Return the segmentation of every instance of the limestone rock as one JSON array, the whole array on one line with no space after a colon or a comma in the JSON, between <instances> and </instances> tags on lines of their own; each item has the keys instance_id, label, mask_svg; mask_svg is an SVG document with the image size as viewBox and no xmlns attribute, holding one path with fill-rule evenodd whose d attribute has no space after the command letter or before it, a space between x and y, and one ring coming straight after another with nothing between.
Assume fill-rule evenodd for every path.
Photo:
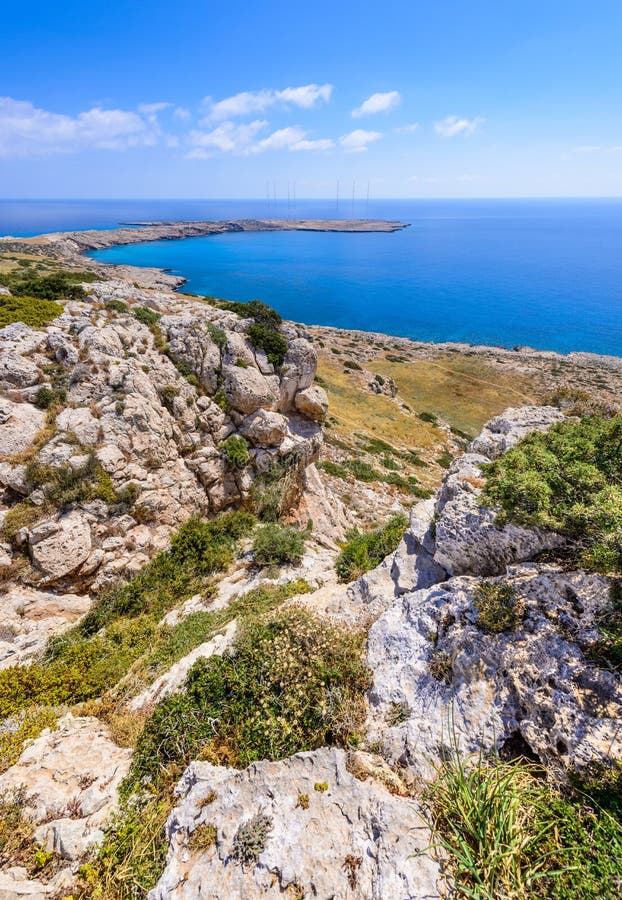
<instances>
[{"instance_id":1,"label":"limestone rock","mask_svg":"<svg viewBox=\"0 0 622 900\"><path fill-rule=\"evenodd\" d=\"M617 673L594 665L585 655L600 639L594 623L609 601L609 585L603 577L530 563L510 568L505 580L514 587L525 616L515 627L494 635L479 629L476 602L477 578L456 577L440 585L401 595L374 624L369 632L368 657L374 680L371 692L371 737L382 740L390 761L405 766L414 776L428 776L446 748L455 742L465 755L502 747L506 741L519 739L545 764L555 769L579 768L593 761L606 763L622 757L622 736L618 727L622 710L622 683ZM386 721L395 703L409 711L404 723L389 728Z\"/></svg>"},{"instance_id":2,"label":"limestone rock","mask_svg":"<svg viewBox=\"0 0 622 900\"><path fill-rule=\"evenodd\" d=\"M226 365L222 367L226 395L235 410L246 414L251 413L259 408L272 409L276 407L278 396L278 387L276 391L268 379L272 376L264 376L256 369L250 367L245 369L234 365Z\"/></svg>"},{"instance_id":3,"label":"limestone rock","mask_svg":"<svg viewBox=\"0 0 622 900\"><path fill-rule=\"evenodd\" d=\"M298 391L295 396L295 408L309 418L322 423L326 417L328 409L328 399L325 390L316 384Z\"/></svg>"},{"instance_id":4,"label":"limestone rock","mask_svg":"<svg viewBox=\"0 0 622 900\"><path fill-rule=\"evenodd\" d=\"M75 570L88 558L92 548L90 527L84 515L77 511L73 511L55 520L47 520L36 525L29 533L29 549L32 561L43 574L45 581L51 582L60 578Z\"/></svg>"},{"instance_id":5,"label":"limestone rock","mask_svg":"<svg viewBox=\"0 0 622 900\"><path fill-rule=\"evenodd\" d=\"M525 407L520 409L508 409L490 422L462 456L458 457L450 468L433 506L427 501L417 504L411 518L411 525L397 554L394 573L401 591L423 588L458 574L493 575L502 573L509 564L532 558L541 551L562 546L565 540L559 535L537 529L529 529L510 524L499 528L495 523L496 511L480 505L479 499L484 483L481 467L513 445L524 436L534 430L544 431L563 419L563 414L554 407Z\"/></svg>"},{"instance_id":6,"label":"limestone rock","mask_svg":"<svg viewBox=\"0 0 622 900\"><path fill-rule=\"evenodd\" d=\"M45 413L29 403L14 403L6 397L0 397L0 455L6 457L21 453L28 448L45 423Z\"/></svg>"},{"instance_id":7,"label":"limestone rock","mask_svg":"<svg viewBox=\"0 0 622 900\"><path fill-rule=\"evenodd\" d=\"M102 828L117 806L119 785L129 770L131 750L117 747L111 740L106 729L97 719L67 715L59 720L57 729L46 729L27 746L16 763L0 776L0 795L13 796L24 788L24 814L37 824L36 837L49 851L54 850L67 859L77 859L91 846L103 838Z\"/></svg>"},{"instance_id":8,"label":"limestone rock","mask_svg":"<svg viewBox=\"0 0 622 900\"><path fill-rule=\"evenodd\" d=\"M296 338L289 342L287 352L282 366L283 375L281 383L281 396L280 407L281 411L287 411L293 407L296 393L312 386L317 367L317 354L312 344L304 338Z\"/></svg>"},{"instance_id":9,"label":"limestone rock","mask_svg":"<svg viewBox=\"0 0 622 900\"><path fill-rule=\"evenodd\" d=\"M0 669L23 662L27 659L43 651L49 637L60 633L69 627L89 609L91 601L88 595L48 592L20 585L9 585L3 593L0 603L0 610L2 621L0 628Z\"/></svg>"},{"instance_id":10,"label":"limestone rock","mask_svg":"<svg viewBox=\"0 0 622 900\"><path fill-rule=\"evenodd\" d=\"M243 422L240 431L255 445L261 447L274 447L280 444L288 432L288 420L282 414L263 409L259 409L248 416Z\"/></svg>"},{"instance_id":11,"label":"limestone rock","mask_svg":"<svg viewBox=\"0 0 622 900\"><path fill-rule=\"evenodd\" d=\"M415 801L390 794L385 787L371 780L358 780L348 769L346 754L341 750L323 749L309 753L301 753L280 762L258 762L241 772L196 761L187 768L176 791L181 800L166 824L169 847L166 868L156 888L149 893L149 900L192 900L203 895L218 900L251 900L266 897L284 897L287 893L339 900L384 900L391 898L438 898L439 866L427 852L432 838ZM267 838L255 864L242 865L233 855L237 832L260 814L268 819ZM216 844L203 851L190 849L190 836L207 823L216 827Z\"/></svg>"}]
</instances>

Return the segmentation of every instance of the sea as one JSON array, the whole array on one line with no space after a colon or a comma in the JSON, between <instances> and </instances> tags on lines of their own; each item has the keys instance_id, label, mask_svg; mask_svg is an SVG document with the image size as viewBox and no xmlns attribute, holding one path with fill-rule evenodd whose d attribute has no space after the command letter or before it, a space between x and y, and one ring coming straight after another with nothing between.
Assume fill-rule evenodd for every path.
<instances>
[{"instance_id":1,"label":"sea","mask_svg":"<svg viewBox=\"0 0 622 900\"><path fill-rule=\"evenodd\" d=\"M383 218L407 223L407 229L394 233L249 232L114 247L91 254L100 261L163 268L188 279L182 290L236 300L261 299L294 321L385 333L425 341L454 341L510 347L525 346L562 352L583 351L622 356L622 199L428 200L333 200L322 201L250 200L184 200L0 201L0 234L31 235L50 231L116 227L125 222L254 218Z\"/></svg>"}]
</instances>

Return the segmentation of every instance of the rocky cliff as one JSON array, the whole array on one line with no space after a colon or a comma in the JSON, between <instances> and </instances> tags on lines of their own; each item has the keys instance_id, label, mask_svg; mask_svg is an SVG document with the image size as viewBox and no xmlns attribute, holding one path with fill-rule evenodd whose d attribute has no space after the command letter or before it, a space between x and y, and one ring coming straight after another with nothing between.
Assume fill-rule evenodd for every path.
<instances>
[{"instance_id":1,"label":"rocky cliff","mask_svg":"<svg viewBox=\"0 0 622 900\"><path fill-rule=\"evenodd\" d=\"M0 775L0 805L20 817L19 840L0 827L0 897L149 897L153 900L196 898L428 898L457 895L451 861L436 837L427 789L448 758L528 757L559 784L596 766L612 769L622 761L622 683L618 669L598 658L604 613L610 608L612 579L577 567L565 537L552 530L502 522L483 500L485 467L530 434L544 433L566 419L557 407L516 407L493 419L448 469L439 492L415 505L399 547L353 584L338 583L333 570L336 537L343 535L342 507L326 492L313 465L322 441L327 397L314 381L316 354L303 329L286 323L274 327L281 339L258 347L257 316L164 291L142 290L120 280L92 283L45 327L8 326L0 331L0 438L2 626L0 665L19 701L0 728L0 748L9 762ZM313 512L313 537L299 562L263 571L246 543L215 587L150 610L118 608L82 633L75 630L110 585L135 582L191 516L210 521L231 507L286 514L295 508ZM215 660L231 664L221 719L238 703L236 675L247 659L265 668L251 669L245 689L255 696L254 672L277 666L279 703L291 670L303 672L293 691L306 716L329 719L337 708L359 745L327 727L328 745L287 755L271 748L249 765L239 763L244 747L219 732L219 718L199 705ZM98 640L125 648L118 683L99 687L90 706L50 702L33 706L18 692L21 681L36 699L60 644L48 640L65 632L81 651ZM334 677L333 647L312 642L326 624L343 630L346 654L361 654L361 696L347 695ZM266 703L248 713L252 736L261 736L265 717L272 716L274 746L298 725ZM299 647L293 618L274 643L275 621L262 631L266 608L312 613ZM147 831L149 871L121 854ZM149 769L127 777L154 734L157 738ZM204 736L193 756L176 752L194 731ZM330 655L321 680L314 680L324 652ZM321 712L304 701L317 688ZM261 646L274 648L274 659L261 659Z\"/></svg>"}]
</instances>

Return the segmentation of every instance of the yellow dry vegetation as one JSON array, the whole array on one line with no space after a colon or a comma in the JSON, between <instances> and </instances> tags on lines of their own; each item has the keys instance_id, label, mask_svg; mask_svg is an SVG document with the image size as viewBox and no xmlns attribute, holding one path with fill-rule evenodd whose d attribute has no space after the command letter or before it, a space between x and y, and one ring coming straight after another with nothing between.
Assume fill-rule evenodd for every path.
<instances>
[{"instance_id":1,"label":"yellow dry vegetation","mask_svg":"<svg viewBox=\"0 0 622 900\"><path fill-rule=\"evenodd\" d=\"M453 427L473 436L477 434L486 421L509 406L519 406L534 402L538 399L534 382L527 377L509 370L503 371L488 364L477 356L457 352L438 356L434 359L419 360L412 362L395 362L388 360L384 354L366 363L366 367L379 374L393 378L398 387L399 395L413 411L431 413L443 419Z\"/></svg>"},{"instance_id":2,"label":"yellow dry vegetation","mask_svg":"<svg viewBox=\"0 0 622 900\"><path fill-rule=\"evenodd\" d=\"M444 443L441 433L431 425L422 421L386 396L374 394L363 387L357 375L343 371L343 363L334 364L321 354L318 363L318 375L328 394L331 425L330 433L347 442L351 442L354 433L363 433L384 440L399 448L430 450Z\"/></svg>"}]
</instances>

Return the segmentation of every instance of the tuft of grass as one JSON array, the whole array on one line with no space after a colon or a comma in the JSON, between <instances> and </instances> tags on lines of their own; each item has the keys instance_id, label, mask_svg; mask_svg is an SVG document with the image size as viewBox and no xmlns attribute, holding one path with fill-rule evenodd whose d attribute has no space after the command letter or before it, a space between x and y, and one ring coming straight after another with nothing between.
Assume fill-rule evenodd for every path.
<instances>
[{"instance_id":1,"label":"tuft of grass","mask_svg":"<svg viewBox=\"0 0 622 900\"><path fill-rule=\"evenodd\" d=\"M478 627L486 634L498 634L505 631L515 629L523 619L526 611L524 600L518 596L515 588L509 582L482 582L475 588L475 605L478 614L477 621Z\"/></svg>"},{"instance_id":2,"label":"tuft of grass","mask_svg":"<svg viewBox=\"0 0 622 900\"><path fill-rule=\"evenodd\" d=\"M18 533L23 528L27 528L34 524L41 515L41 510L27 501L21 501L10 508L6 513L0 529L0 535L2 539L13 546L15 546Z\"/></svg>"},{"instance_id":3,"label":"tuft of grass","mask_svg":"<svg viewBox=\"0 0 622 900\"><path fill-rule=\"evenodd\" d=\"M335 563L335 569L340 580L346 582L354 580L380 563L385 557L396 549L408 524L407 518L403 515L395 515L382 527L370 532L362 532L356 528L349 531L346 536L347 541Z\"/></svg>"},{"instance_id":4,"label":"tuft of grass","mask_svg":"<svg viewBox=\"0 0 622 900\"><path fill-rule=\"evenodd\" d=\"M92 861L81 866L78 872L79 880L80 898L105 898L109 900L128 900L128 898L143 897L155 886L164 868L167 849L164 826L173 805L173 798L166 793L156 794L143 792L123 801L119 812L106 831L103 843Z\"/></svg>"},{"instance_id":5,"label":"tuft of grass","mask_svg":"<svg viewBox=\"0 0 622 900\"><path fill-rule=\"evenodd\" d=\"M456 755L438 771L438 778L428 789L427 794L438 841L450 858L456 896L473 900L552 898L559 900L593 900L619 896L622 885L622 828L620 821L584 794L572 793L565 797L551 788L542 776L542 770L522 760L504 762L480 758L473 765L464 762Z\"/></svg>"},{"instance_id":6,"label":"tuft of grass","mask_svg":"<svg viewBox=\"0 0 622 900\"><path fill-rule=\"evenodd\" d=\"M306 537L306 533L290 527L279 525L275 523L269 523L258 528L253 543L253 550L256 563L261 566L267 566L299 563L303 556Z\"/></svg>"},{"instance_id":7,"label":"tuft of grass","mask_svg":"<svg viewBox=\"0 0 622 900\"><path fill-rule=\"evenodd\" d=\"M205 853L217 844L217 829L215 825L211 823L200 823L190 837L188 844L189 850L194 853Z\"/></svg>"}]
</instances>

